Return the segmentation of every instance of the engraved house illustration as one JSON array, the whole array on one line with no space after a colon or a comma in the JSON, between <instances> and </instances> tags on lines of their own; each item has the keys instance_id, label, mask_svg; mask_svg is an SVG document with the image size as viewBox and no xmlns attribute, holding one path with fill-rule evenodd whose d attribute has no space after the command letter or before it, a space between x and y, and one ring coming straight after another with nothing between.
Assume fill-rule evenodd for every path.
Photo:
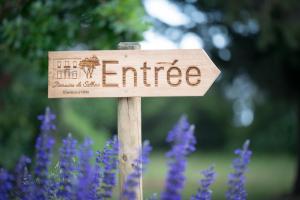
<instances>
[{"instance_id":1,"label":"engraved house illustration","mask_svg":"<svg viewBox=\"0 0 300 200\"><path fill-rule=\"evenodd\" d=\"M95 68L95 67L100 65L99 60L95 55L89 58L86 58L79 63L80 69L82 69L86 75L86 78L92 78L93 71Z\"/></svg>"},{"instance_id":2,"label":"engraved house illustration","mask_svg":"<svg viewBox=\"0 0 300 200\"><path fill-rule=\"evenodd\" d=\"M56 73L56 79L75 79L79 78L79 73L77 65L78 65L78 59L61 59L56 61L56 68L57 66Z\"/></svg>"}]
</instances>

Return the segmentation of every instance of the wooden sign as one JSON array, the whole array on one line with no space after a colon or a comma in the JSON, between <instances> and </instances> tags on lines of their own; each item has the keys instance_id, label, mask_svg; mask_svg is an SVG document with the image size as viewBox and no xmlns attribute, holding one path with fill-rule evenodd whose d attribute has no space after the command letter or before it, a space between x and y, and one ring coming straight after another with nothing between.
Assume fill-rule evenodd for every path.
<instances>
[{"instance_id":1,"label":"wooden sign","mask_svg":"<svg viewBox=\"0 0 300 200\"><path fill-rule=\"evenodd\" d=\"M194 50L118 50L96 51L61 51L49 52L48 95L49 98L105 97L140 97L163 96L203 96L218 76L220 72L207 55L204 50L200 49Z\"/></svg>"},{"instance_id":2,"label":"wooden sign","mask_svg":"<svg viewBox=\"0 0 300 200\"><path fill-rule=\"evenodd\" d=\"M126 179L133 169L135 160L139 155L141 148L141 97L162 96L203 96L218 76L220 72L207 55L204 50L153 50L149 51L140 49L139 43L133 42L123 42L118 45L119 50L99 51L61 51L49 52L48 95L49 98L74 98L97 97L120 97L118 100L118 137L120 145L119 154L119 163L120 173L119 179L120 193L122 193ZM138 185L135 189L136 199L141 200L143 196L142 191L142 178L140 177L138 181Z\"/></svg>"}]
</instances>

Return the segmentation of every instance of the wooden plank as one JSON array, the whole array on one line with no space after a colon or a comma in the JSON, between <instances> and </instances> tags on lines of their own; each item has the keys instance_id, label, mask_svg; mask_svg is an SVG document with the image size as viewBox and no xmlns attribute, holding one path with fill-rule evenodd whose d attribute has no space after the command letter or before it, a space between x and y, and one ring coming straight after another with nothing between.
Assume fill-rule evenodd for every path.
<instances>
[{"instance_id":1,"label":"wooden plank","mask_svg":"<svg viewBox=\"0 0 300 200\"><path fill-rule=\"evenodd\" d=\"M204 50L200 49L188 50L179 50L118 50L96 51L63 51L49 52L48 95L49 98L66 98L89 97L136 97L140 96L144 97L159 96L203 96L218 76L220 72L207 55Z\"/></svg>"},{"instance_id":2,"label":"wooden plank","mask_svg":"<svg viewBox=\"0 0 300 200\"><path fill-rule=\"evenodd\" d=\"M142 139L141 134L141 97L122 97L118 99L118 137L120 145L119 154L119 167L120 171L119 176L119 182L120 194L123 190L126 179L133 169L134 160L138 158L140 151L142 147L141 142ZM126 42L124 43L120 43L118 46L119 49L140 49L139 43L130 43ZM143 199L142 186L142 176L137 184L139 184L135 189L137 200Z\"/></svg>"}]
</instances>

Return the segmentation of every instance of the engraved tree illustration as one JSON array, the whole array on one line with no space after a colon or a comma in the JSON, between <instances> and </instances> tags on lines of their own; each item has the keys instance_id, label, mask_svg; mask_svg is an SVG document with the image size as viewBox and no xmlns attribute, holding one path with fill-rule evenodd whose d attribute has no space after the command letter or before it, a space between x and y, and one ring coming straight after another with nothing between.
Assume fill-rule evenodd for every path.
<instances>
[{"instance_id":1,"label":"engraved tree illustration","mask_svg":"<svg viewBox=\"0 0 300 200\"><path fill-rule=\"evenodd\" d=\"M86 78L92 78L93 71L96 67L100 65L99 60L95 55L89 58L86 58L83 60L79 62L80 69L82 69L86 75Z\"/></svg>"}]
</instances>

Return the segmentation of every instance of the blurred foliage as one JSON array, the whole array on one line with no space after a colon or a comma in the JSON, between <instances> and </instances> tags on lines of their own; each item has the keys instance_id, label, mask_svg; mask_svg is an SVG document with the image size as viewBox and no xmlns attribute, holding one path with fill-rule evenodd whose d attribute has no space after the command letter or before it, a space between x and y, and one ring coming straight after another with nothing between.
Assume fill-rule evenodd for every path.
<instances>
[{"instance_id":1,"label":"blurred foliage","mask_svg":"<svg viewBox=\"0 0 300 200\"><path fill-rule=\"evenodd\" d=\"M208 51L212 59L222 70L221 78L217 82L219 87L213 86L214 93L217 93L211 106L214 111L227 112L221 108L224 104L231 105L231 111L227 109L228 113L223 115L230 118L230 111L233 119L242 101L254 112L254 120L249 126L240 126L223 118L219 118L210 110L211 119L207 117L208 122L197 123L200 130L209 123L221 120L229 123L220 130L211 130L202 134L212 134L212 131L219 131L215 135L225 134L223 143L229 145L235 143L248 136L257 150L272 151L296 152L297 134L300 116L299 82L300 60L300 24L298 23L300 4L298 0L280 1L275 0L267 1L237 1L233 0L227 1L220 0L206 1L182 0L174 0L179 10L187 16L189 20L188 24L177 26L172 26L152 16L152 21L156 30L175 42L180 42L186 33L192 33L198 35L203 42L204 49ZM233 94L228 95L229 89L234 90ZM204 145L207 143L200 139L200 143ZM208 106L204 104L197 107L201 108ZM200 111L198 115L208 114ZM212 140L217 140L213 137L206 136ZM210 96L204 96L208 100ZM211 127L216 126L211 123Z\"/></svg>"},{"instance_id":2,"label":"blurred foliage","mask_svg":"<svg viewBox=\"0 0 300 200\"><path fill-rule=\"evenodd\" d=\"M21 154L32 154L35 137L38 133L38 123L36 119L37 114L42 113L46 105L53 107L56 112L61 111L63 115L58 114L60 123L67 125L64 130L73 131L75 135L82 137L88 135L97 141L103 141L107 135L107 131L92 126L88 117L84 118L77 112L70 109L69 101L47 100L47 51L59 50L110 49L116 48L117 44L122 41L135 41L141 39L141 34L147 27L147 23L143 20L144 12L141 2L128 0L91 0L87 1L83 0L66 1L60 0L28 0L24 1L14 0L1 0L0 5L0 89L0 150L1 158L0 165L11 166ZM99 110L94 109L88 101L84 101L90 111L100 112L105 111L105 105ZM61 138L67 132L61 132L56 135ZM98 125L108 120L98 120ZM109 114L112 110L108 111L105 118L110 118Z\"/></svg>"}]
</instances>

